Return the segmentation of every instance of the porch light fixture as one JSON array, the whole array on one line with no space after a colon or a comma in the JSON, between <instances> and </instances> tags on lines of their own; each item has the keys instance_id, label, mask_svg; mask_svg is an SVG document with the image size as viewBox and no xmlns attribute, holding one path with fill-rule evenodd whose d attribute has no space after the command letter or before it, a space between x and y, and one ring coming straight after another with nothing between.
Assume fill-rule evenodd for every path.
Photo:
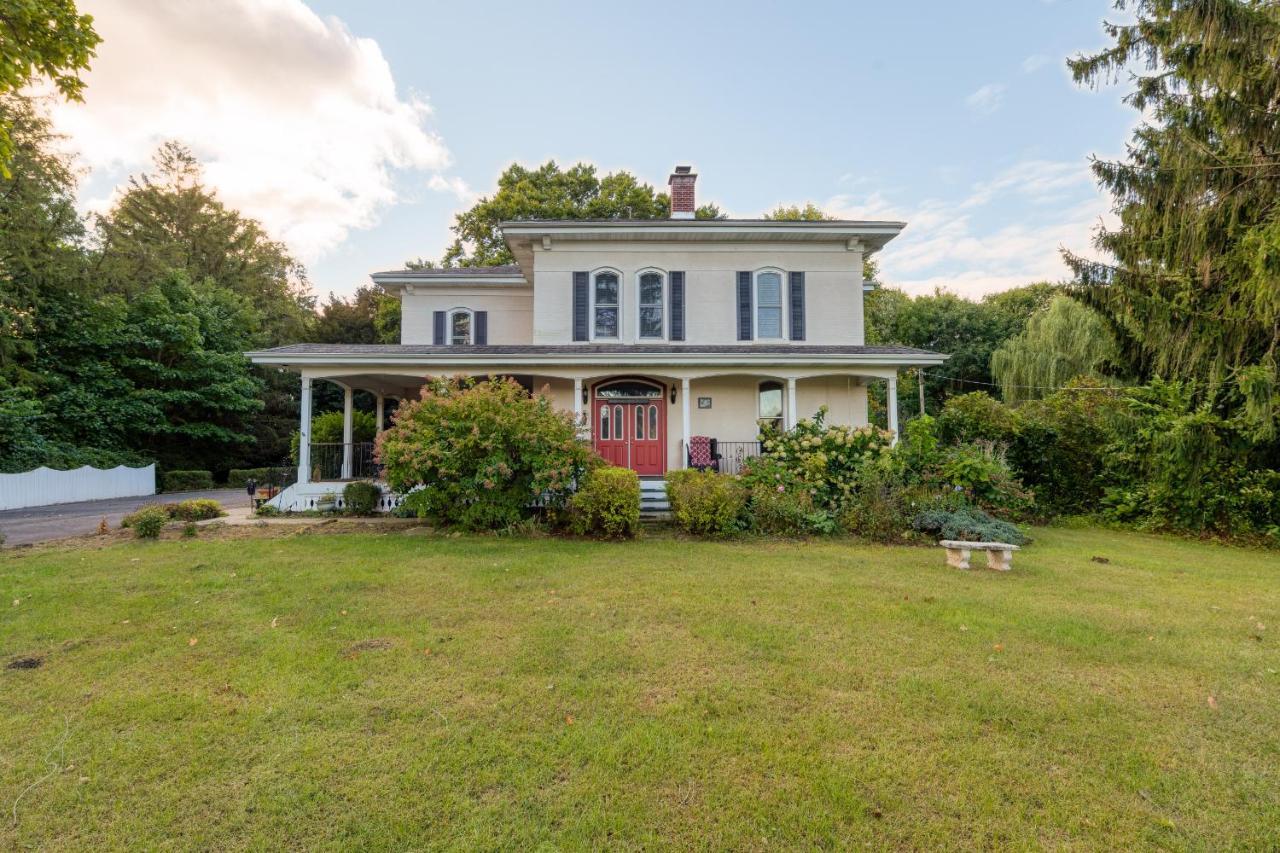
<instances>
[{"instance_id":1,"label":"porch light fixture","mask_svg":"<svg viewBox=\"0 0 1280 853\"><path fill-rule=\"evenodd\" d=\"M584 384L582 388L582 403L586 405L589 401L589 392L588 387Z\"/></svg>"},{"instance_id":2,"label":"porch light fixture","mask_svg":"<svg viewBox=\"0 0 1280 853\"><path fill-rule=\"evenodd\" d=\"M677 389L673 383L670 390L670 403L674 405L676 401L677 397Z\"/></svg>"}]
</instances>

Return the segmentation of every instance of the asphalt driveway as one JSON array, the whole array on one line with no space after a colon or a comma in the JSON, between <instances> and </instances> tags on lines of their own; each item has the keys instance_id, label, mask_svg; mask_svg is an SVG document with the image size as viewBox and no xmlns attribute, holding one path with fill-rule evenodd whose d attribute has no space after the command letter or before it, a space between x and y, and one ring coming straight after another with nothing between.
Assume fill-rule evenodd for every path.
<instances>
[{"instance_id":1,"label":"asphalt driveway","mask_svg":"<svg viewBox=\"0 0 1280 853\"><path fill-rule=\"evenodd\" d=\"M5 534L7 546L22 545L92 533L97 530L101 519L105 516L111 528L116 528L123 517L146 503L157 502L172 502L196 498L209 498L217 500L227 508L249 505L249 496L242 489L218 489L126 498L118 498L0 511L0 533Z\"/></svg>"}]
</instances>

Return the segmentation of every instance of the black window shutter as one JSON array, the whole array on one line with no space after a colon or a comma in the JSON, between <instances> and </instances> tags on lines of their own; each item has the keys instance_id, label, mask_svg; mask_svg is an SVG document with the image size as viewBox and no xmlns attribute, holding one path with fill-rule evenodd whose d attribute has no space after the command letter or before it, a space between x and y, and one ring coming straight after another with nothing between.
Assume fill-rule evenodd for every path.
<instances>
[{"instance_id":1,"label":"black window shutter","mask_svg":"<svg viewBox=\"0 0 1280 853\"><path fill-rule=\"evenodd\" d=\"M790 340L801 341L805 340L806 327L805 322L805 272L789 272L790 305Z\"/></svg>"},{"instance_id":2,"label":"black window shutter","mask_svg":"<svg viewBox=\"0 0 1280 853\"><path fill-rule=\"evenodd\" d=\"M681 271L672 271L670 275L670 340L675 341L685 341L685 273Z\"/></svg>"},{"instance_id":3,"label":"black window shutter","mask_svg":"<svg viewBox=\"0 0 1280 853\"><path fill-rule=\"evenodd\" d=\"M435 311L433 315L433 344L439 346L445 344L446 311Z\"/></svg>"},{"instance_id":4,"label":"black window shutter","mask_svg":"<svg viewBox=\"0 0 1280 853\"><path fill-rule=\"evenodd\" d=\"M738 340L752 340L753 336L752 307L753 303L752 294L752 274L747 271L739 271L737 275L737 303L738 325Z\"/></svg>"},{"instance_id":5,"label":"black window shutter","mask_svg":"<svg viewBox=\"0 0 1280 853\"><path fill-rule=\"evenodd\" d=\"M487 311L474 311L474 323L473 336L474 344L478 346L483 346L487 345Z\"/></svg>"},{"instance_id":6,"label":"black window shutter","mask_svg":"<svg viewBox=\"0 0 1280 853\"><path fill-rule=\"evenodd\" d=\"M573 341L589 341L589 288L587 272L573 272L572 314L573 334Z\"/></svg>"}]
</instances>

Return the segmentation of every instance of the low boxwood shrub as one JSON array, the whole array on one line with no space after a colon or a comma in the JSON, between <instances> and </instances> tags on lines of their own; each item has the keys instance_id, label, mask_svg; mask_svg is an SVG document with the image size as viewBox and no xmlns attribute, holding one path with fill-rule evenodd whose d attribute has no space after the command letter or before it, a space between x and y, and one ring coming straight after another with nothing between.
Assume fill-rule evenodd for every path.
<instances>
[{"instance_id":1,"label":"low boxwood shrub","mask_svg":"<svg viewBox=\"0 0 1280 853\"><path fill-rule=\"evenodd\" d=\"M165 513L166 518L170 518L168 507L165 503L153 502L141 506L133 512L123 517L120 523L121 528L131 528L137 518L147 511L154 509L158 509Z\"/></svg>"},{"instance_id":2,"label":"low boxwood shrub","mask_svg":"<svg viewBox=\"0 0 1280 853\"><path fill-rule=\"evenodd\" d=\"M579 535L596 535L611 538L632 538L638 533L640 524L640 496L639 477L633 470L610 466L597 468L588 474L578 490L569 501L568 516L570 530Z\"/></svg>"},{"instance_id":3,"label":"low boxwood shrub","mask_svg":"<svg viewBox=\"0 0 1280 853\"><path fill-rule=\"evenodd\" d=\"M1031 540L1011 523L997 519L977 507L966 507L957 509L933 508L919 513L912 521L913 529L941 539L993 542L1022 545Z\"/></svg>"},{"instance_id":4,"label":"low boxwood shrub","mask_svg":"<svg viewBox=\"0 0 1280 853\"><path fill-rule=\"evenodd\" d=\"M212 489L214 485L212 473L206 470L173 470L164 473L162 481L162 489L166 492L192 491Z\"/></svg>"},{"instance_id":5,"label":"low boxwood shrub","mask_svg":"<svg viewBox=\"0 0 1280 853\"><path fill-rule=\"evenodd\" d=\"M375 514L381 495L381 490L376 484L370 481L355 481L347 484L343 491L343 502L345 510L348 514L358 516L370 516Z\"/></svg>"},{"instance_id":6,"label":"low boxwood shrub","mask_svg":"<svg viewBox=\"0 0 1280 853\"><path fill-rule=\"evenodd\" d=\"M259 484L265 483L269 478L271 469L266 467L259 468L231 469L228 474L227 485L231 488L246 489L249 480L253 480Z\"/></svg>"},{"instance_id":7,"label":"low boxwood shrub","mask_svg":"<svg viewBox=\"0 0 1280 853\"><path fill-rule=\"evenodd\" d=\"M747 488L735 477L708 471L687 469L668 472L666 479L667 496L674 522L683 531L691 534L716 537L730 536L742 529L747 498Z\"/></svg>"},{"instance_id":8,"label":"low boxwood shrub","mask_svg":"<svg viewBox=\"0 0 1280 853\"><path fill-rule=\"evenodd\" d=\"M136 537L141 538L156 539L170 519L167 509L163 505L152 504L138 510L129 517L130 524L128 526L132 528Z\"/></svg>"}]
</instances>

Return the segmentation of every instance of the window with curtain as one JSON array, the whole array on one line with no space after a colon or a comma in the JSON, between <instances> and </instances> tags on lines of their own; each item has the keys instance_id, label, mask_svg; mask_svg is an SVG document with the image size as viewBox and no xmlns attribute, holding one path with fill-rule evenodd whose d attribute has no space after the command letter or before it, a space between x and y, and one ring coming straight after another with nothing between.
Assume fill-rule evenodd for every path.
<instances>
[{"instance_id":1,"label":"window with curtain","mask_svg":"<svg viewBox=\"0 0 1280 853\"><path fill-rule=\"evenodd\" d=\"M646 272L639 277L639 338L664 338L664 276L656 272Z\"/></svg>"},{"instance_id":2,"label":"window with curtain","mask_svg":"<svg viewBox=\"0 0 1280 853\"><path fill-rule=\"evenodd\" d=\"M766 381L759 384L758 399L758 424L762 429L766 427L775 431L783 431L783 384L776 381Z\"/></svg>"},{"instance_id":3,"label":"window with curtain","mask_svg":"<svg viewBox=\"0 0 1280 853\"><path fill-rule=\"evenodd\" d=\"M619 276L612 272L600 272L594 276L594 336L598 338L617 338L619 330Z\"/></svg>"},{"instance_id":4,"label":"window with curtain","mask_svg":"<svg viewBox=\"0 0 1280 853\"><path fill-rule=\"evenodd\" d=\"M472 313L468 310L455 310L450 314L449 335L449 340L452 345L470 345L472 341Z\"/></svg>"},{"instance_id":5,"label":"window with curtain","mask_svg":"<svg viewBox=\"0 0 1280 853\"><path fill-rule=\"evenodd\" d=\"M756 311L757 315L756 326L756 337L761 339L782 338L783 323L782 276L779 272L767 271L758 273L756 277Z\"/></svg>"}]
</instances>

